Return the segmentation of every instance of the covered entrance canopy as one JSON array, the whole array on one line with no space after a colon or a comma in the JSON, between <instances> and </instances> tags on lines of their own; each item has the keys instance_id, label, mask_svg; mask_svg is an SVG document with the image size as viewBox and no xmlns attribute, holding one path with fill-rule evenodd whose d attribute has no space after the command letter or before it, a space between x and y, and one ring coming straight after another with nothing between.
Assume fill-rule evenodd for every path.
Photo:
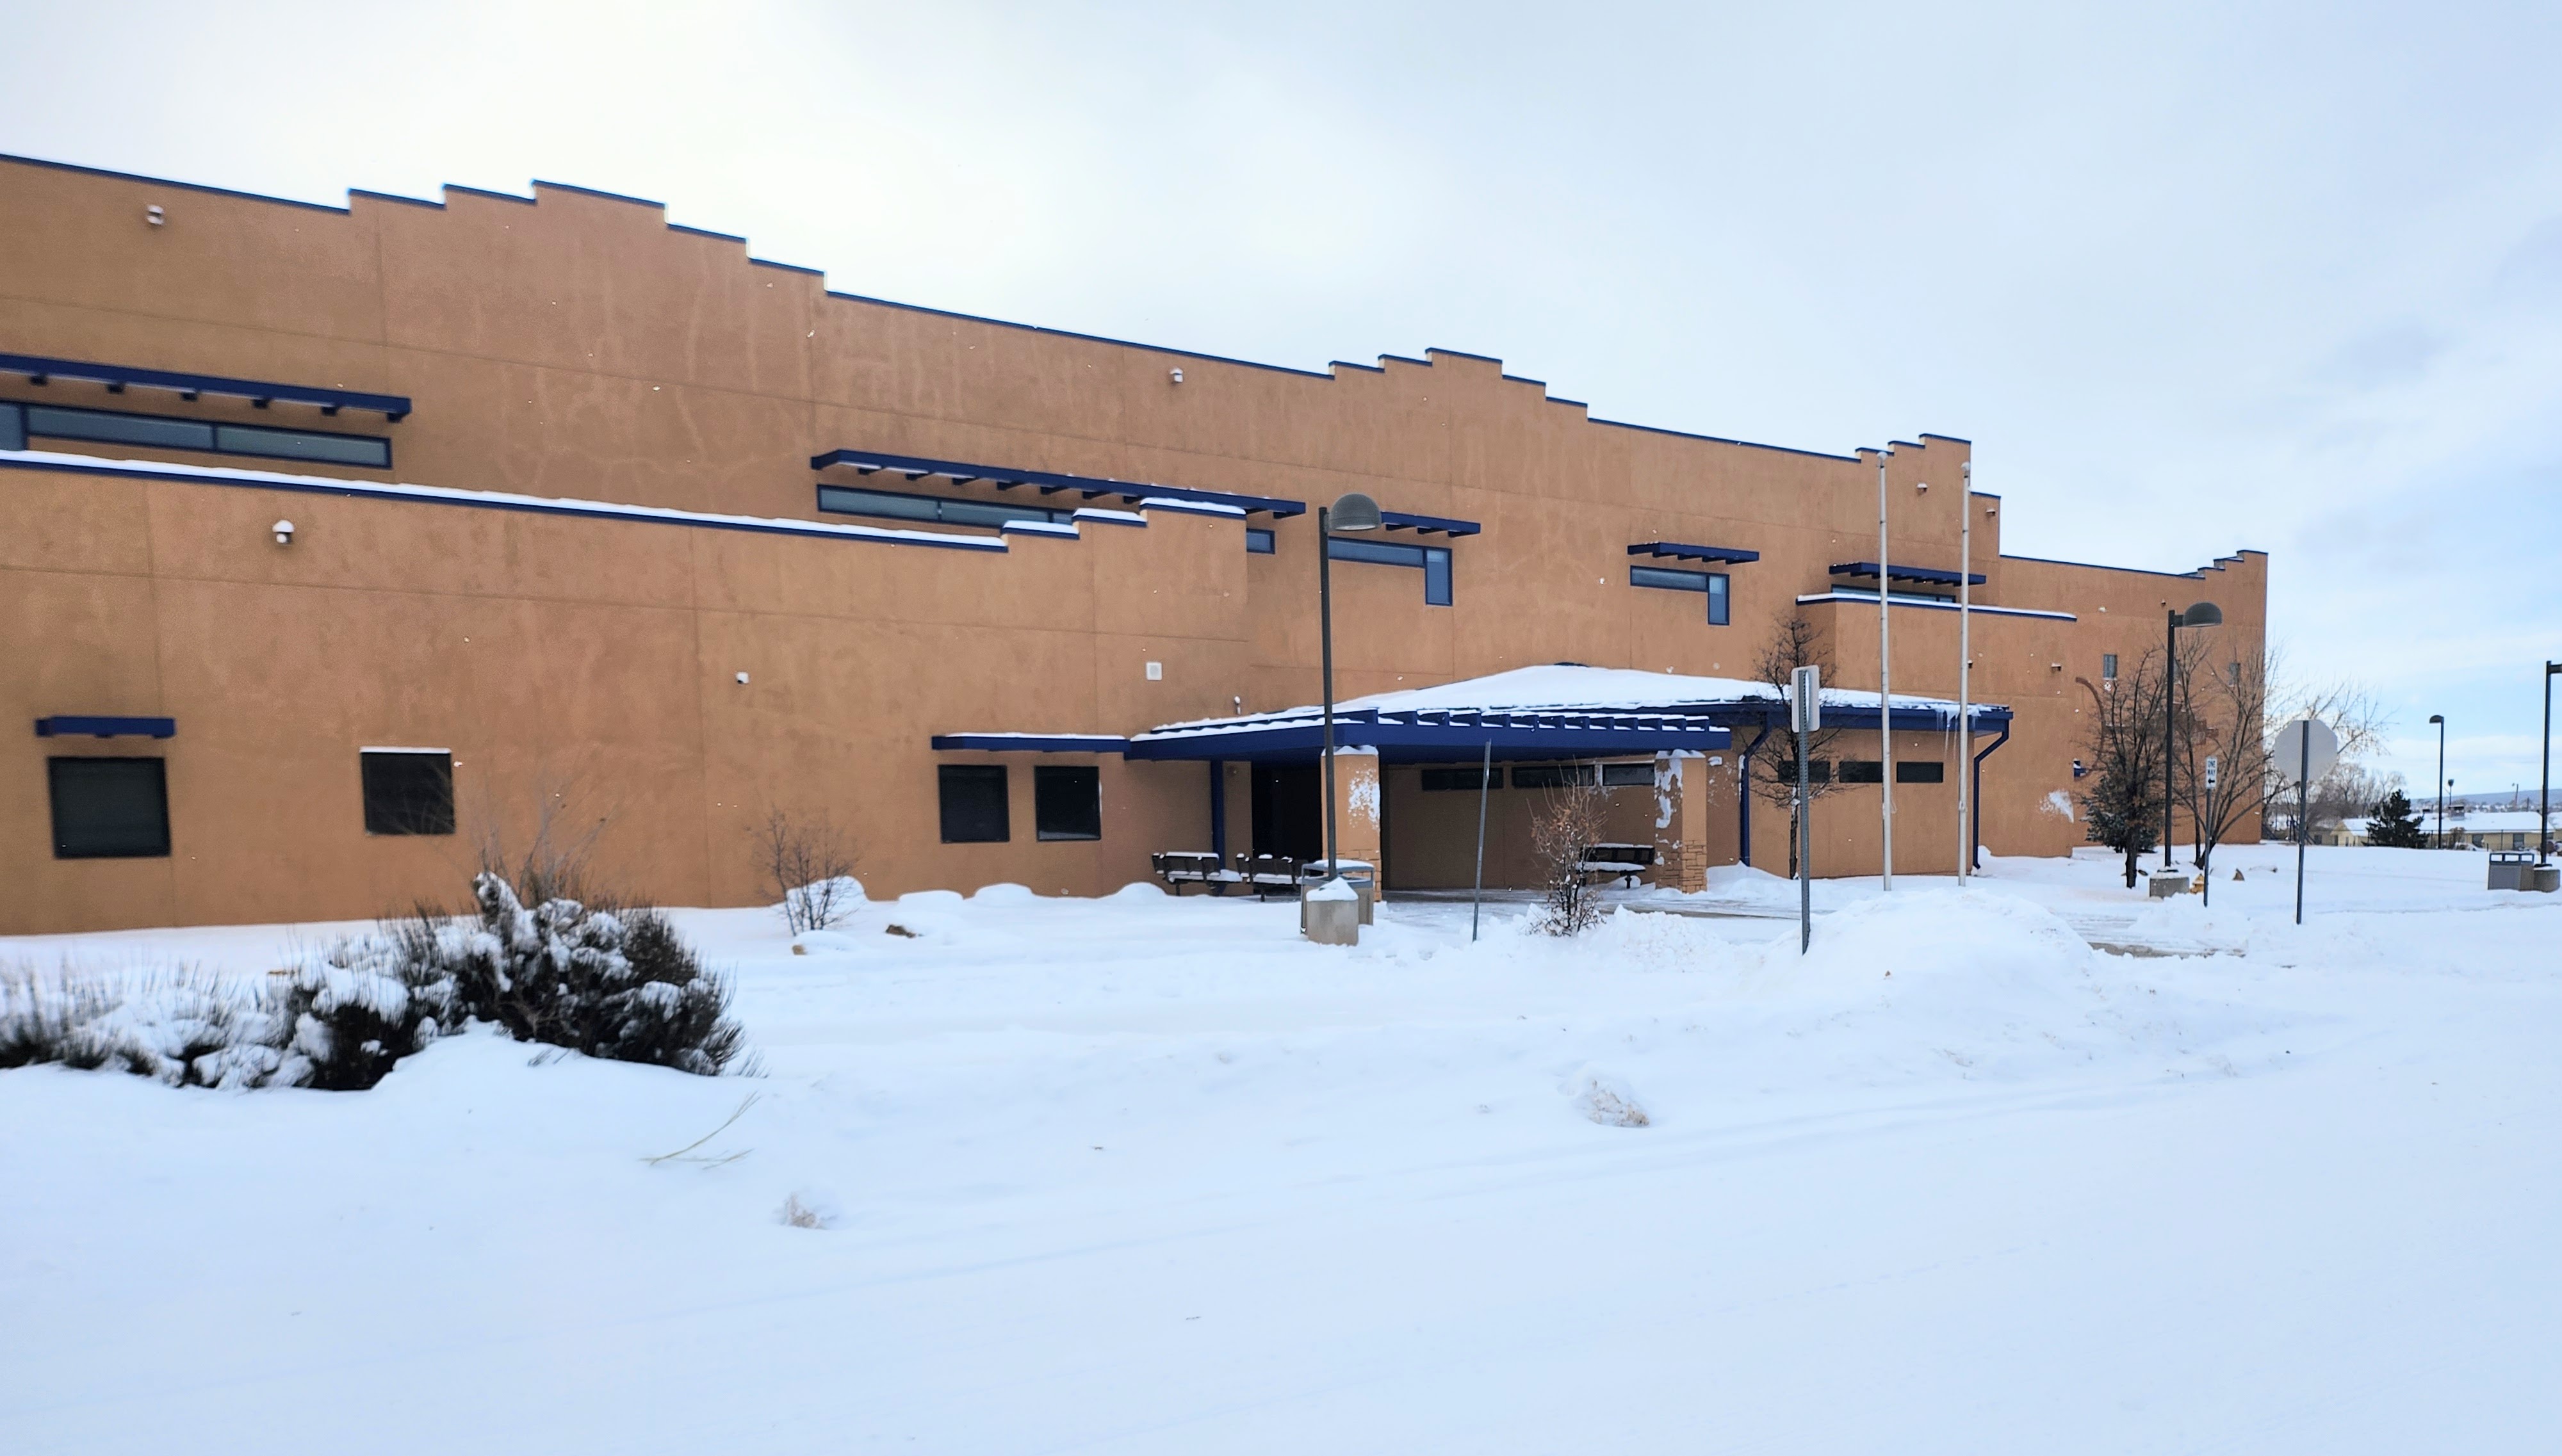
<instances>
[{"instance_id":1,"label":"covered entrance canopy","mask_svg":"<svg viewBox=\"0 0 2562 1456\"><path fill-rule=\"evenodd\" d=\"M1784 721L1785 705L1777 687L1754 681L1553 663L1348 700L1336 707L1336 739L1341 747L1374 749L1385 764L1476 760L1491 745L1495 759L1579 759L1681 751L1718 751L1732 747L1732 728L1761 728ZM1322 737L1321 709L1308 705L1275 712L1165 725L1134 736L1121 751L1133 759L1315 761ZM1956 726L1956 703L1898 693L1890 707L1890 726L1897 731L1950 731ZM1877 724L1878 693L1827 688L1823 699L1828 725L1854 730ZM2000 729L2011 717L2006 708L1975 704L1969 714L1978 729Z\"/></svg>"}]
</instances>

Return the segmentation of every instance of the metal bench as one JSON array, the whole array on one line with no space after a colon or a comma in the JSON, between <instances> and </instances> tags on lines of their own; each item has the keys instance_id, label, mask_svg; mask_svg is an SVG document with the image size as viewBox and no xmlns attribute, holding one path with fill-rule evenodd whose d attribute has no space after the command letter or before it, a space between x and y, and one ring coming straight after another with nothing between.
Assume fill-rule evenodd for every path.
<instances>
[{"instance_id":1,"label":"metal bench","mask_svg":"<svg viewBox=\"0 0 2562 1456\"><path fill-rule=\"evenodd\" d=\"M1228 886L1240 882L1243 877L1226 866L1224 856L1211 851L1166 851L1151 854L1153 873L1168 884L1173 893L1180 895L1186 885L1198 884L1209 886L1213 894L1223 894Z\"/></svg>"},{"instance_id":2,"label":"metal bench","mask_svg":"<svg viewBox=\"0 0 2562 1456\"><path fill-rule=\"evenodd\" d=\"M1589 846L1575 868L1585 875L1619 879L1625 888L1633 888L1635 879L1650 870L1655 861L1656 851L1652 844L1604 843Z\"/></svg>"},{"instance_id":3,"label":"metal bench","mask_svg":"<svg viewBox=\"0 0 2562 1456\"><path fill-rule=\"evenodd\" d=\"M1300 861L1287 855L1257 854L1240 861L1241 880L1260 899L1276 895L1296 895L1300 881Z\"/></svg>"}]
</instances>

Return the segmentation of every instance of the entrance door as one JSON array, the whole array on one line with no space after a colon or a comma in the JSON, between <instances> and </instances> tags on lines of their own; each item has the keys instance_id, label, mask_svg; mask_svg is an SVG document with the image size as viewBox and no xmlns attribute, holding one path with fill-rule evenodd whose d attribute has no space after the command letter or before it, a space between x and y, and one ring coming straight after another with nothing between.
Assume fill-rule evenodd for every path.
<instances>
[{"instance_id":1,"label":"entrance door","mask_svg":"<svg viewBox=\"0 0 2562 1456\"><path fill-rule=\"evenodd\" d=\"M1320 771L1316 765L1277 765L1257 763L1252 767L1252 840L1254 852L1289 856L1303 861L1323 857L1322 795Z\"/></svg>"}]
</instances>

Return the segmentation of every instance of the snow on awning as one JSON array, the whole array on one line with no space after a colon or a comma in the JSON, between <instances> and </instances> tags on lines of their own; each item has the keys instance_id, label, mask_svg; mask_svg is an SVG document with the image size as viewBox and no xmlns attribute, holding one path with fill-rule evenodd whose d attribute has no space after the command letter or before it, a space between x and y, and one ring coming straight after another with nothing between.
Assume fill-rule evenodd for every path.
<instances>
[{"instance_id":1,"label":"snow on awning","mask_svg":"<svg viewBox=\"0 0 2562 1456\"><path fill-rule=\"evenodd\" d=\"M1498 759L1580 758L1674 751L1713 751L1730 747L1733 727L1765 727L1785 717L1784 701L1773 685L1744 680L1556 663L1349 700L1336 706L1336 734L1340 745L1376 749L1388 762L1458 762L1491 750ZM1226 759L1313 760L1322 740L1321 708L1303 706L1275 712L1166 725L1131 737L1126 753L1133 759ZM1889 709L1890 726L1899 731L1947 731L1958 719L1954 702L1897 693ZM1872 691L1826 689L1823 700L1829 719L1849 730L1875 725L1880 696ZM1979 726L2006 725L2011 712L1997 705L1974 705L1968 716Z\"/></svg>"},{"instance_id":2,"label":"snow on awning","mask_svg":"<svg viewBox=\"0 0 2562 1456\"><path fill-rule=\"evenodd\" d=\"M840 449L811 457L814 471L846 465L864 476L880 471L896 471L912 481L936 476L960 483L986 480L1002 491L1028 485L1044 496L1074 490L1087 500L1108 497L1135 504L1155 499L1233 507L1245 513L1264 513L1276 518L1300 515L1308 510L1304 501L1229 492L1199 490L1159 484L846 449Z\"/></svg>"}]
</instances>

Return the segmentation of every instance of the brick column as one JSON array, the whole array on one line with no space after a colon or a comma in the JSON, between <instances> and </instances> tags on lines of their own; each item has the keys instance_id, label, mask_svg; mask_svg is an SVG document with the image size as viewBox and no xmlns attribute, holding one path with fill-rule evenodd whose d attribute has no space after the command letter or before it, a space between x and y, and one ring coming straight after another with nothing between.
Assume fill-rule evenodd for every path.
<instances>
[{"instance_id":1,"label":"brick column","mask_svg":"<svg viewBox=\"0 0 2562 1456\"><path fill-rule=\"evenodd\" d=\"M1367 861L1374 866L1383 885L1387 867L1384 862L1381 809L1382 784L1377 755L1374 749L1347 748L1336 752L1337 801L1336 810L1341 858Z\"/></svg>"}]
</instances>

